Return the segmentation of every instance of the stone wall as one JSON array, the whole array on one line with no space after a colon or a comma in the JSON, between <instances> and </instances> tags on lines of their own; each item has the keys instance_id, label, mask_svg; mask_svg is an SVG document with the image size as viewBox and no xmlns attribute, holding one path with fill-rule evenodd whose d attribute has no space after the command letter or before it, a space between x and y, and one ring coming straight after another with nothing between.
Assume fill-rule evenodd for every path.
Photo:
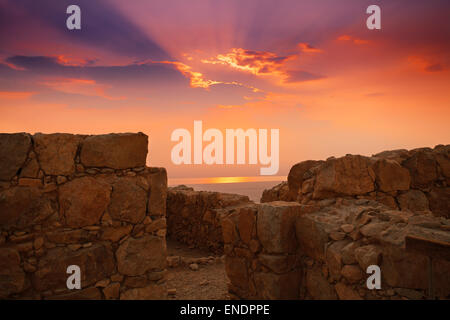
<instances>
[{"instance_id":1,"label":"stone wall","mask_svg":"<svg viewBox=\"0 0 450 320\"><path fill-rule=\"evenodd\" d=\"M342 198L367 199L376 200L394 210L417 212L431 212L436 216L450 217L450 145L440 145L433 148L422 148L409 151L403 150L385 151L369 157L354 155L349 155L339 158L330 158L325 161L305 161L292 166L288 176L288 181L264 192L261 201L266 202L278 200L295 201L304 204L312 204L324 199L342 197Z\"/></svg>"},{"instance_id":2,"label":"stone wall","mask_svg":"<svg viewBox=\"0 0 450 320\"><path fill-rule=\"evenodd\" d=\"M384 205L372 200L342 200L326 200L314 205L304 205L293 202L274 202L250 205L236 209L222 220L222 227L225 244L226 270L230 281L229 290L236 298L257 299L420 299L426 298L428 285L428 256L405 250L405 236L410 235L447 243L447 258L450 241L450 221L442 217L435 217L430 214L415 213L389 209ZM435 297L442 299L450 299L450 263L443 254L441 258L433 258L433 278ZM381 270L381 289L368 290L366 283L369 276L366 272L368 265L378 265Z\"/></svg>"},{"instance_id":3,"label":"stone wall","mask_svg":"<svg viewBox=\"0 0 450 320\"><path fill-rule=\"evenodd\" d=\"M227 273L230 279L230 292L241 298L284 299L421 299L427 296L429 255L433 255L432 264L434 289L436 297L450 300L450 219L450 145L431 148L387 151L368 157L353 155L321 161L308 160L291 167L288 180L264 192L261 199L262 204L240 208L222 220L227 260ZM434 243L441 247L437 252L412 251L405 244L406 235L418 237ZM366 285L368 265L377 265L381 268L382 290L369 290Z\"/></svg>"},{"instance_id":4,"label":"stone wall","mask_svg":"<svg viewBox=\"0 0 450 320\"><path fill-rule=\"evenodd\" d=\"M166 260L165 223L167 176L165 169L146 167L148 137L141 133L112 134L91 136L66 134L0 134L0 299L152 299L166 297L165 278ZM68 290L66 284L69 275L65 272L69 265L78 265L81 270L81 290Z\"/></svg>"},{"instance_id":5,"label":"stone wall","mask_svg":"<svg viewBox=\"0 0 450 320\"><path fill-rule=\"evenodd\" d=\"M249 197L240 195L220 193L216 192L194 191L195 189L182 186L168 188L167 199L167 233L169 238L175 239L190 246L205 249L220 255L223 251L223 241L221 225L221 219L225 215L233 208L250 203Z\"/></svg>"}]
</instances>

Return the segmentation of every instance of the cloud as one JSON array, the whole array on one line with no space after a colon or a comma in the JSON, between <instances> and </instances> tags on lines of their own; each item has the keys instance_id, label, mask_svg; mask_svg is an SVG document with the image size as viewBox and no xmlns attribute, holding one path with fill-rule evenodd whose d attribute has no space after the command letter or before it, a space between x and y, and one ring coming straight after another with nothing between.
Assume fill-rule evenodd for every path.
<instances>
[{"instance_id":1,"label":"cloud","mask_svg":"<svg viewBox=\"0 0 450 320\"><path fill-rule=\"evenodd\" d=\"M0 99L16 100L27 99L32 96L36 92L18 92L4 91L0 91Z\"/></svg>"},{"instance_id":2,"label":"cloud","mask_svg":"<svg viewBox=\"0 0 450 320\"><path fill-rule=\"evenodd\" d=\"M241 48L233 48L231 51L225 54L220 54L213 58L209 59L203 59L202 62L206 64L218 64L225 65L238 70L251 73L255 75L279 75L283 73L281 69L286 61L296 58L296 55L284 56L279 56L273 52L248 50Z\"/></svg>"},{"instance_id":3,"label":"cloud","mask_svg":"<svg viewBox=\"0 0 450 320\"><path fill-rule=\"evenodd\" d=\"M310 53L319 53L323 52L322 50L314 47L307 43L298 43L298 47L301 52Z\"/></svg>"},{"instance_id":4,"label":"cloud","mask_svg":"<svg viewBox=\"0 0 450 320\"><path fill-rule=\"evenodd\" d=\"M357 45L361 45L367 44L371 43L367 40L360 39L349 35L342 35L337 38L338 41L348 41L353 43Z\"/></svg>"},{"instance_id":5,"label":"cloud","mask_svg":"<svg viewBox=\"0 0 450 320\"><path fill-rule=\"evenodd\" d=\"M87 96L97 96L109 100L125 100L126 98L122 96L118 97L114 97L107 94L105 91L111 87L105 85L99 84L94 80L86 79L56 79L48 80L39 84L52 88L54 90L59 91L64 93L75 94L79 94Z\"/></svg>"},{"instance_id":6,"label":"cloud","mask_svg":"<svg viewBox=\"0 0 450 320\"><path fill-rule=\"evenodd\" d=\"M315 74L313 74L309 72L301 70L292 70L286 72L287 76L284 80L284 82L289 83L295 83L323 79L327 77L321 75Z\"/></svg>"}]
</instances>

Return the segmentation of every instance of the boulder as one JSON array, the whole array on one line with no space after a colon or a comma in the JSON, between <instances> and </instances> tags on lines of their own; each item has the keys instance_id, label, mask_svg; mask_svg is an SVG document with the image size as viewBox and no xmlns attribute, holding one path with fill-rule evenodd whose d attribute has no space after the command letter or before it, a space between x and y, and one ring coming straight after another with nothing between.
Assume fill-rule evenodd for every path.
<instances>
[{"instance_id":1,"label":"boulder","mask_svg":"<svg viewBox=\"0 0 450 320\"><path fill-rule=\"evenodd\" d=\"M314 188L313 197L315 199L324 199L339 195L348 195L350 196L366 194L375 190L374 182L375 176L369 158L357 155L348 155L341 158L328 160L319 168Z\"/></svg>"},{"instance_id":2,"label":"boulder","mask_svg":"<svg viewBox=\"0 0 450 320\"><path fill-rule=\"evenodd\" d=\"M25 287L25 274L20 265L21 261L19 253L15 250L11 248L0 248L0 298L3 299L7 298L8 296L12 294L21 292Z\"/></svg>"},{"instance_id":3,"label":"boulder","mask_svg":"<svg viewBox=\"0 0 450 320\"><path fill-rule=\"evenodd\" d=\"M300 189L305 178L305 174L312 168L317 166L323 163L323 161L308 160L298 163L291 168L288 176L288 180L289 194L290 200L294 201L297 199L297 195Z\"/></svg>"},{"instance_id":4,"label":"boulder","mask_svg":"<svg viewBox=\"0 0 450 320\"><path fill-rule=\"evenodd\" d=\"M410 190L406 192L401 194L397 198L399 204L401 209L405 211L408 210L413 212L420 211L424 211L429 210L429 205L428 200L426 196L422 191L418 190Z\"/></svg>"},{"instance_id":5,"label":"boulder","mask_svg":"<svg viewBox=\"0 0 450 320\"><path fill-rule=\"evenodd\" d=\"M337 296L333 286L329 283L320 270L316 268L306 270L306 288L310 296L315 300L333 300L337 299Z\"/></svg>"},{"instance_id":6,"label":"boulder","mask_svg":"<svg viewBox=\"0 0 450 320\"><path fill-rule=\"evenodd\" d=\"M416 151L413 150L413 156L405 161L402 166L406 167L410 172L411 178L411 187L417 189L425 189L431 186L433 182L437 179L437 162L435 156L431 150L425 149L421 149Z\"/></svg>"},{"instance_id":7,"label":"boulder","mask_svg":"<svg viewBox=\"0 0 450 320\"><path fill-rule=\"evenodd\" d=\"M297 203L278 201L259 205L257 221L257 232L259 240L267 253L291 253L296 250L297 245L295 233L295 219L299 212L301 206Z\"/></svg>"},{"instance_id":8,"label":"boulder","mask_svg":"<svg viewBox=\"0 0 450 320\"><path fill-rule=\"evenodd\" d=\"M54 194L44 193L42 189L34 187L14 187L0 192L0 225L6 229L22 229L41 223L57 212L56 196Z\"/></svg>"},{"instance_id":9,"label":"boulder","mask_svg":"<svg viewBox=\"0 0 450 320\"><path fill-rule=\"evenodd\" d=\"M27 158L28 153L31 147L31 139L29 135L25 133L18 133L12 134L0 133L0 180L9 180L13 178L18 172L24 163Z\"/></svg>"},{"instance_id":10,"label":"boulder","mask_svg":"<svg viewBox=\"0 0 450 320\"><path fill-rule=\"evenodd\" d=\"M80 143L83 137L79 135L57 133L53 134L46 134L38 133L33 136L36 154L42 169L48 175L72 175L75 171L75 157Z\"/></svg>"},{"instance_id":11,"label":"boulder","mask_svg":"<svg viewBox=\"0 0 450 320\"><path fill-rule=\"evenodd\" d=\"M137 184L137 178L123 177L117 180L112 186L111 201L109 207L109 215L115 220L127 222L135 224L140 222L145 218L147 207L147 192Z\"/></svg>"},{"instance_id":12,"label":"boulder","mask_svg":"<svg viewBox=\"0 0 450 320\"><path fill-rule=\"evenodd\" d=\"M80 227L97 224L108 206L110 201L111 187L109 184L90 177L81 177L73 180L63 185L59 189L59 200L61 212L65 219L66 225L70 227Z\"/></svg>"},{"instance_id":13,"label":"boulder","mask_svg":"<svg viewBox=\"0 0 450 320\"><path fill-rule=\"evenodd\" d=\"M379 159L373 164L373 168L376 178L376 182L380 190L384 192L388 192L402 190L408 190L410 186L410 182L411 178L408 170L399 165L396 161L383 159Z\"/></svg>"},{"instance_id":14,"label":"boulder","mask_svg":"<svg viewBox=\"0 0 450 320\"><path fill-rule=\"evenodd\" d=\"M148 149L148 137L142 133L121 133L119 134L110 134L90 136L85 139L81 148L80 158L83 165L87 167L105 167L117 169L122 169L145 166Z\"/></svg>"},{"instance_id":15,"label":"boulder","mask_svg":"<svg viewBox=\"0 0 450 320\"><path fill-rule=\"evenodd\" d=\"M162 238L147 234L139 238L129 238L122 243L116 252L116 255L118 270L121 274L129 276L135 276L142 275L147 272L153 270L161 270L165 268L166 264L166 251L165 240Z\"/></svg>"},{"instance_id":16,"label":"boulder","mask_svg":"<svg viewBox=\"0 0 450 320\"><path fill-rule=\"evenodd\" d=\"M143 288L136 288L125 291L120 295L120 300L161 300L167 298L167 289L165 285L161 284L152 284L148 286Z\"/></svg>"},{"instance_id":17,"label":"boulder","mask_svg":"<svg viewBox=\"0 0 450 320\"><path fill-rule=\"evenodd\" d=\"M110 245L101 243L97 243L89 247L73 251L65 247L58 247L48 250L47 254L40 259L38 266L38 270L34 273L32 278L33 284L38 291L54 290L58 290L66 289L66 282L69 275L66 272L68 266L72 265L76 265L80 267L81 275L81 287L85 288L101 280L110 276L114 271L114 257Z\"/></svg>"},{"instance_id":18,"label":"boulder","mask_svg":"<svg viewBox=\"0 0 450 320\"><path fill-rule=\"evenodd\" d=\"M300 272L296 270L289 273L283 274L264 273L260 272L254 274L254 278L256 287L258 294L258 299L283 300L293 300L299 298L300 280Z\"/></svg>"}]
</instances>

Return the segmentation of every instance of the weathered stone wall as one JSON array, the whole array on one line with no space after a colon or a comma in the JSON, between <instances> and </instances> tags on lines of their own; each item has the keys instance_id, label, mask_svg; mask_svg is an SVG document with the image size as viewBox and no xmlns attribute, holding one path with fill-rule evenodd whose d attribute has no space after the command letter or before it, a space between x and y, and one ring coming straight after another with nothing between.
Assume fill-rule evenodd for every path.
<instances>
[{"instance_id":1,"label":"weathered stone wall","mask_svg":"<svg viewBox=\"0 0 450 320\"><path fill-rule=\"evenodd\" d=\"M293 202L272 202L238 208L222 219L222 226L225 245L226 269L230 282L228 290L238 298L254 299L421 299L427 296L428 281L427 256L407 251L405 247L405 235L411 235L450 244L450 221L442 217L435 217L430 214L415 213L389 209L384 205L372 200L341 200L326 200L314 205L304 205ZM436 297L442 299L450 299L450 261L445 260L443 254L442 259L438 258L433 259L433 279ZM378 265L381 269L381 290L369 290L366 285L366 281L369 276L366 272L368 265Z\"/></svg>"},{"instance_id":2,"label":"weathered stone wall","mask_svg":"<svg viewBox=\"0 0 450 320\"><path fill-rule=\"evenodd\" d=\"M146 167L148 137L142 133L113 134L92 136L65 134L0 134L0 299L150 299L166 297L165 278L166 260L165 223L167 176L165 169ZM69 265L78 265L81 270L81 290L68 290L66 284L69 275L65 272Z\"/></svg>"},{"instance_id":3,"label":"weathered stone wall","mask_svg":"<svg viewBox=\"0 0 450 320\"><path fill-rule=\"evenodd\" d=\"M220 193L216 192L196 191L191 188L182 186L168 188L167 199L167 233L169 237L193 247L206 249L214 253L221 254L223 251L223 241L221 225L222 216L226 215L228 211L234 208L250 202L249 197L240 195Z\"/></svg>"},{"instance_id":4,"label":"weathered stone wall","mask_svg":"<svg viewBox=\"0 0 450 320\"><path fill-rule=\"evenodd\" d=\"M440 145L433 148L422 148L409 151L403 150L385 151L369 157L354 155L349 155L339 158L330 158L325 161L305 161L297 164L292 167L288 176L288 182L264 191L261 202L266 202L278 200L295 201L304 204L312 204L324 199L341 197L349 199L354 198L375 200L386 205L394 210L417 212L431 212L436 216L450 217L450 145Z\"/></svg>"}]
</instances>

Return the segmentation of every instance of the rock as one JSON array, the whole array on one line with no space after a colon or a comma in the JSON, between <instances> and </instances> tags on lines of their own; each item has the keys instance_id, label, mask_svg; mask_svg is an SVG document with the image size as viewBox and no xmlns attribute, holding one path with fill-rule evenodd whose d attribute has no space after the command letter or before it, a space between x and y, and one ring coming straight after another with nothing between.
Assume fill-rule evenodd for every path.
<instances>
[{"instance_id":1,"label":"rock","mask_svg":"<svg viewBox=\"0 0 450 320\"><path fill-rule=\"evenodd\" d=\"M428 202L431 210L435 216L441 216L450 219L450 186L445 188L433 188L428 195Z\"/></svg>"},{"instance_id":2,"label":"rock","mask_svg":"<svg viewBox=\"0 0 450 320\"><path fill-rule=\"evenodd\" d=\"M167 266L171 268L174 268L179 266L181 261L180 256L168 256L166 260L167 260Z\"/></svg>"},{"instance_id":3,"label":"rock","mask_svg":"<svg viewBox=\"0 0 450 320\"><path fill-rule=\"evenodd\" d=\"M39 175L39 165L36 159L34 158L28 161L22 169L20 173L20 177L31 178L37 178Z\"/></svg>"},{"instance_id":4,"label":"rock","mask_svg":"<svg viewBox=\"0 0 450 320\"><path fill-rule=\"evenodd\" d=\"M336 292L340 300L362 300L358 293L349 286L346 285L340 282L335 285Z\"/></svg>"},{"instance_id":5,"label":"rock","mask_svg":"<svg viewBox=\"0 0 450 320\"><path fill-rule=\"evenodd\" d=\"M401 166L396 161L383 159L379 159L374 163L373 168L376 178L376 182L380 190L384 192L388 192L400 190L409 190L411 180L409 171Z\"/></svg>"},{"instance_id":6,"label":"rock","mask_svg":"<svg viewBox=\"0 0 450 320\"><path fill-rule=\"evenodd\" d=\"M420 300L424 298L424 294L422 292L410 289L404 288L394 288L395 291L398 295L406 297L411 300Z\"/></svg>"},{"instance_id":7,"label":"rock","mask_svg":"<svg viewBox=\"0 0 450 320\"><path fill-rule=\"evenodd\" d=\"M275 273L279 274L286 273L290 271L295 267L296 259L296 255L274 255L260 254L258 257L260 264L266 267Z\"/></svg>"},{"instance_id":8,"label":"rock","mask_svg":"<svg viewBox=\"0 0 450 320\"><path fill-rule=\"evenodd\" d=\"M309 160L298 163L291 168L287 178L288 182L289 194L290 199L286 199L287 201L291 200L295 201L305 179L305 175L310 169L319 165L323 163L323 161L317 161ZM282 199L277 199L280 200Z\"/></svg>"},{"instance_id":9,"label":"rock","mask_svg":"<svg viewBox=\"0 0 450 320\"><path fill-rule=\"evenodd\" d=\"M108 286L111 280L109 279L104 279L99 281L95 284L95 288L96 287L104 288Z\"/></svg>"},{"instance_id":10,"label":"rock","mask_svg":"<svg viewBox=\"0 0 450 320\"><path fill-rule=\"evenodd\" d=\"M324 164L320 166L316 179L313 196L314 199L324 199L332 197L336 195L347 195L351 196L365 194L374 191L375 187L374 186L375 175L371 167L369 158L357 155L349 155L341 158L328 160Z\"/></svg>"},{"instance_id":11,"label":"rock","mask_svg":"<svg viewBox=\"0 0 450 320\"><path fill-rule=\"evenodd\" d=\"M66 272L67 267L71 265L76 265L80 267L81 275L81 287L85 288L99 281L109 277L114 271L114 258L110 245L98 243L90 247L74 251L64 247L58 247L48 250L47 254L41 258L38 265L38 269L34 274L32 278L33 284L37 291L42 291L62 288L66 289L66 281L68 276Z\"/></svg>"},{"instance_id":12,"label":"rock","mask_svg":"<svg viewBox=\"0 0 450 320\"><path fill-rule=\"evenodd\" d=\"M299 298L300 280L300 272L296 270L289 273L279 275L271 273L266 273L258 272L254 274L254 278L258 296L259 299L282 300L288 299L289 300L294 300Z\"/></svg>"},{"instance_id":13,"label":"rock","mask_svg":"<svg viewBox=\"0 0 450 320\"><path fill-rule=\"evenodd\" d=\"M326 260L329 270L330 275L330 279L335 280L339 280L341 276L342 260L342 256L341 251L349 242L345 240L343 240L335 242L328 247L326 253Z\"/></svg>"},{"instance_id":14,"label":"rock","mask_svg":"<svg viewBox=\"0 0 450 320\"><path fill-rule=\"evenodd\" d=\"M238 228L240 239L247 245L249 245L252 238L252 235L254 231L256 222L255 212L250 208L251 209L245 208L244 208L240 210L238 220Z\"/></svg>"},{"instance_id":15,"label":"rock","mask_svg":"<svg viewBox=\"0 0 450 320\"><path fill-rule=\"evenodd\" d=\"M55 134L46 134L38 133L33 136L37 157L42 168L47 175L72 175L75 171L75 156L79 145L82 139L82 136L77 135L57 133Z\"/></svg>"},{"instance_id":16,"label":"rock","mask_svg":"<svg viewBox=\"0 0 450 320\"><path fill-rule=\"evenodd\" d=\"M21 186L25 186L39 188L43 186L42 181L41 179L25 178L20 178L18 182L18 185Z\"/></svg>"},{"instance_id":17,"label":"rock","mask_svg":"<svg viewBox=\"0 0 450 320\"><path fill-rule=\"evenodd\" d=\"M279 201L266 204L261 204L258 209L257 232L260 242L268 254L269 253L291 253L295 250L297 245L294 222L300 208L300 204L289 202L277 202Z\"/></svg>"},{"instance_id":18,"label":"rock","mask_svg":"<svg viewBox=\"0 0 450 320\"><path fill-rule=\"evenodd\" d=\"M148 286L143 288L136 288L125 291L120 295L120 300L161 300L167 298L167 290L165 285L152 284Z\"/></svg>"},{"instance_id":19,"label":"rock","mask_svg":"<svg viewBox=\"0 0 450 320\"><path fill-rule=\"evenodd\" d=\"M177 292L178 291L174 288L172 289L168 289L167 292L169 296L175 296Z\"/></svg>"},{"instance_id":20,"label":"rock","mask_svg":"<svg viewBox=\"0 0 450 320\"><path fill-rule=\"evenodd\" d=\"M166 169L162 168L151 168L151 173L148 177L148 183L150 187L150 194L148 202L148 211L149 215L154 216L165 216L166 214L167 185L167 174Z\"/></svg>"},{"instance_id":21,"label":"rock","mask_svg":"<svg viewBox=\"0 0 450 320\"><path fill-rule=\"evenodd\" d=\"M242 258L226 256L225 261L225 269L228 277L231 283L235 286L245 291L248 291L249 281L246 262L245 258Z\"/></svg>"},{"instance_id":22,"label":"rock","mask_svg":"<svg viewBox=\"0 0 450 320\"><path fill-rule=\"evenodd\" d=\"M342 260L343 263L346 264L352 264L357 263L357 261L355 255L355 249L359 247L361 245L357 242L352 242L347 245L341 250Z\"/></svg>"},{"instance_id":23,"label":"rock","mask_svg":"<svg viewBox=\"0 0 450 320\"><path fill-rule=\"evenodd\" d=\"M138 276L152 270L161 270L165 268L166 264L166 253L165 240L151 235L145 235L137 239L129 238L122 243L116 252L118 271L122 274L130 276Z\"/></svg>"},{"instance_id":24,"label":"rock","mask_svg":"<svg viewBox=\"0 0 450 320\"><path fill-rule=\"evenodd\" d=\"M122 238L130 233L132 229L132 225L125 225L127 226L113 227L107 227L102 229L101 234L101 239L105 240L109 240L113 242L117 242L118 241Z\"/></svg>"},{"instance_id":25,"label":"rock","mask_svg":"<svg viewBox=\"0 0 450 320\"><path fill-rule=\"evenodd\" d=\"M81 227L96 224L98 224L110 201L111 186L97 179L90 177L84 177L75 179L63 185L59 189L59 201L62 214L65 218L66 225L72 227Z\"/></svg>"},{"instance_id":26,"label":"rock","mask_svg":"<svg viewBox=\"0 0 450 320\"><path fill-rule=\"evenodd\" d=\"M333 240L335 241L342 240L344 239L346 235L344 235L346 234L342 232L338 232L334 231L336 232L330 232L329 237Z\"/></svg>"},{"instance_id":27,"label":"rock","mask_svg":"<svg viewBox=\"0 0 450 320\"><path fill-rule=\"evenodd\" d=\"M12 134L0 133L0 180L9 180L13 178L17 174L19 170L22 166L27 158L27 155L31 147L31 139L29 135L25 133L18 133Z\"/></svg>"},{"instance_id":28,"label":"rock","mask_svg":"<svg viewBox=\"0 0 450 320\"><path fill-rule=\"evenodd\" d=\"M148 280L145 274L140 276L126 277L124 284L125 287L130 288L141 288L147 286L149 281Z\"/></svg>"},{"instance_id":29,"label":"rock","mask_svg":"<svg viewBox=\"0 0 450 320\"><path fill-rule=\"evenodd\" d=\"M343 224L345 225L341 225L341 227L340 227L342 231L344 231L346 233L350 233L354 230L354 226L351 224Z\"/></svg>"},{"instance_id":30,"label":"rock","mask_svg":"<svg viewBox=\"0 0 450 320\"><path fill-rule=\"evenodd\" d=\"M304 215L297 218L295 222L296 236L300 250L309 256L313 258L321 261L325 261L325 253L324 249L328 241L328 235L322 223L315 221L307 215Z\"/></svg>"},{"instance_id":31,"label":"rock","mask_svg":"<svg viewBox=\"0 0 450 320\"><path fill-rule=\"evenodd\" d=\"M128 222L135 224L141 222L144 218L146 214L147 202L147 193L144 189L137 185L137 180L132 178L119 178L112 186L111 201L109 207L109 213L113 220Z\"/></svg>"},{"instance_id":32,"label":"rock","mask_svg":"<svg viewBox=\"0 0 450 320\"><path fill-rule=\"evenodd\" d=\"M112 283L103 289L103 293L106 300L118 299L119 298L120 290L120 283L116 282Z\"/></svg>"},{"instance_id":33,"label":"rock","mask_svg":"<svg viewBox=\"0 0 450 320\"><path fill-rule=\"evenodd\" d=\"M373 155L373 157L379 158L396 161L398 164L402 164L402 162L411 156L409 151L405 149L396 149L398 150L394 150L384 151L377 154Z\"/></svg>"},{"instance_id":34,"label":"rock","mask_svg":"<svg viewBox=\"0 0 450 320\"><path fill-rule=\"evenodd\" d=\"M67 178L64 176L57 176L57 180L56 178L57 184L62 184L66 182L67 182Z\"/></svg>"},{"instance_id":35,"label":"rock","mask_svg":"<svg viewBox=\"0 0 450 320\"><path fill-rule=\"evenodd\" d=\"M361 268L365 273L366 271L368 266L373 265L378 265L378 267L381 260L381 252L379 248L373 245L365 245L367 246L362 246L355 249L355 257Z\"/></svg>"},{"instance_id":36,"label":"rock","mask_svg":"<svg viewBox=\"0 0 450 320\"><path fill-rule=\"evenodd\" d=\"M199 269L199 268L198 264L194 263L193 263L189 265L189 268L193 271L198 271Z\"/></svg>"},{"instance_id":37,"label":"rock","mask_svg":"<svg viewBox=\"0 0 450 320\"><path fill-rule=\"evenodd\" d=\"M45 194L42 189L31 187L12 187L12 188L0 191L0 224L2 228L7 230L13 228L23 229L43 222L56 213L56 196L51 194Z\"/></svg>"},{"instance_id":38,"label":"rock","mask_svg":"<svg viewBox=\"0 0 450 320\"><path fill-rule=\"evenodd\" d=\"M363 277L363 273L359 266L353 265L345 265L342 269L341 271L341 275L348 280L349 283L356 283L360 281Z\"/></svg>"},{"instance_id":39,"label":"rock","mask_svg":"<svg viewBox=\"0 0 450 320\"><path fill-rule=\"evenodd\" d=\"M25 289L25 274L22 269L20 265L21 261L19 253L15 250L11 248L0 248L0 298L5 299L12 294L18 293Z\"/></svg>"},{"instance_id":40,"label":"rock","mask_svg":"<svg viewBox=\"0 0 450 320\"><path fill-rule=\"evenodd\" d=\"M55 296L50 297L47 299L54 300L101 300L102 298L100 291L100 290L94 287L84 289L80 290L75 290L72 292Z\"/></svg>"},{"instance_id":41,"label":"rock","mask_svg":"<svg viewBox=\"0 0 450 320\"><path fill-rule=\"evenodd\" d=\"M413 149L413 156L405 161L402 165L407 168L410 172L411 178L411 187L415 189L420 189L429 187L437 178L437 162L433 154L430 150L424 150L414 151Z\"/></svg>"},{"instance_id":42,"label":"rock","mask_svg":"<svg viewBox=\"0 0 450 320\"><path fill-rule=\"evenodd\" d=\"M334 300L338 298L334 289L322 274L321 270L315 269L311 269L306 271L306 288L311 297L315 300Z\"/></svg>"},{"instance_id":43,"label":"rock","mask_svg":"<svg viewBox=\"0 0 450 320\"><path fill-rule=\"evenodd\" d=\"M122 169L145 166L148 149L148 137L142 133L122 133L120 134L111 134L90 136L85 139L81 148L80 159L82 164L87 167L105 167L117 169Z\"/></svg>"},{"instance_id":44,"label":"rock","mask_svg":"<svg viewBox=\"0 0 450 320\"><path fill-rule=\"evenodd\" d=\"M390 222L373 222L363 226L360 228L360 232L363 236L368 237L375 237L379 235L379 234L390 226Z\"/></svg>"},{"instance_id":45,"label":"rock","mask_svg":"<svg viewBox=\"0 0 450 320\"><path fill-rule=\"evenodd\" d=\"M429 210L428 201L427 197L425 195L422 191L418 190L410 190L406 192L401 194L397 197L401 210L408 210L413 212Z\"/></svg>"}]
</instances>

